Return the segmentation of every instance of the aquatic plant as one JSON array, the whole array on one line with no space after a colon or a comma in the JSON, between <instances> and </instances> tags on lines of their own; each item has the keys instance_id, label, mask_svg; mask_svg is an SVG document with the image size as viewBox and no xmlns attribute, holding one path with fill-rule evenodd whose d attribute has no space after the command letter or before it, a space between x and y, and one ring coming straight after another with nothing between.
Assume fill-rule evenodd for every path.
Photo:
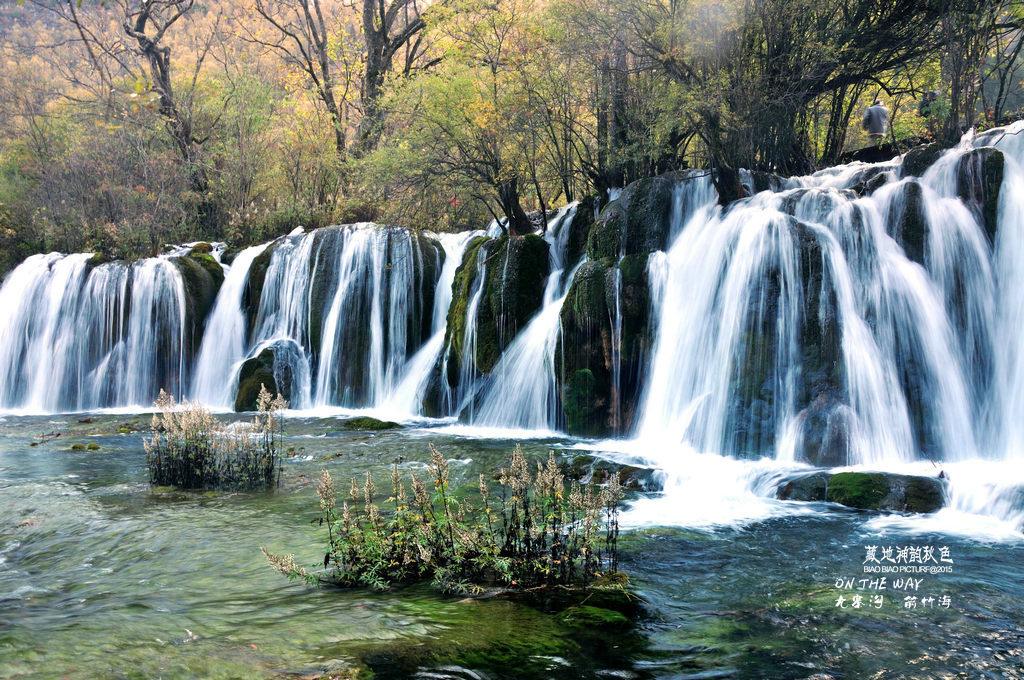
<instances>
[{"instance_id":1,"label":"aquatic plant","mask_svg":"<svg viewBox=\"0 0 1024 680\"><path fill-rule=\"evenodd\" d=\"M493 480L481 474L475 493L451 488L448 461L432 444L426 480L411 472L406 480L396 463L391 470L391 494L379 506L377 489L369 472L361 484L352 479L346 496L339 505L334 483L328 471L323 469L318 485L321 515L316 521L327 528L328 542L321 569L311 572L297 565L293 555L277 556L262 549L274 568L291 578L301 578L312 584L325 583L386 589L392 584L429 579L444 593L480 592L487 585L521 590L550 585L588 588L598 582L622 585L617 556L619 505L622 495L617 476L612 476L604 487L571 483L568 489L553 453L532 472L519 445L515 448L507 468L501 468Z\"/></svg>"},{"instance_id":2,"label":"aquatic plant","mask_svg":"<svg viewBox=\"0 0 1024 680\"><path fill-rule=\"evenodd\" d=\"M288 405L280 394L275 399L264 386L257 401L257 413L251 421L224 425L198 402L176 403L174 398L161 390L152 422L153 437L144 441L150 484L164 486L174 486L185 489L256 489L276 486L280 479L282 425L278 413Z\"/></svg>"}]
</instances>

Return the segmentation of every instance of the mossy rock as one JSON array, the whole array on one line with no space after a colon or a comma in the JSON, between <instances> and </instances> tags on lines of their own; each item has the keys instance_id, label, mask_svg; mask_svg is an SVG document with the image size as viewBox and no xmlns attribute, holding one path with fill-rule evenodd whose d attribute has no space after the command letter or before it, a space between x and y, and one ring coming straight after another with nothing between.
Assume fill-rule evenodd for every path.
<instances>
[{"instance_id":1,"label":"mossy rock","mask_svg":"<svg viewBox=\"0 0 1024 680\"><path fill-rule=\"evenodd\" d=\"M478 262L480 258L486 258L489 251L488 246L494 241L485 236L472 239L463 253L463 259L456 271L453 282L452 301L448 310L445 344L449 349L448 375L444 376L453 388L458 382L466 334L467 312L476 288L478 273Z\"/></svg>"},{"instance_id":2,"label":"mossy rock","mask_svg":"<svg viewBox=\"0 0 1024 680\"><path fill-rule=\"evenodd\" d=\"M260 391L264 386L273 395L280 394L288 401L291 397L291 387L292 377L289 371L289 367L278 362L276 354L278 350L275 345L264 349L255 357L249 359L243 363L239 371L237 392L234 407L234 411L256 411Z\"/></svg>"},{"instance_id":3,"label":"mossy rock","mask_svg":"<svg viewBox=\"0 0 1024 680\"><path fill-rule=\"evenodd\" d=\"M77 441L76 443L71 444L70 449L71 451L80 452L86 450L86 445Z\"/></svg>"},{"instance_id":4,"label":"mossy rock","mask_svg":"<svg viewBox=\"0 0 1024 680\"><path fill-rule=\"evenodd\" d=\"M549 245L544 239L534 233L519 237L501 237L489 252L490 262L487 271L487 283L484 293L484 301L490 308L492 322L495 326L496 346L490 346L478 341L477 364L482 373L489 373L505 349L541 308L546 280L550 271Z\"/></svg>"},{"instance_id":5,"label":"mossy rock","mask_svg":"<svg viewBox=\"0 0 1024 680\"><path fill-rule=\"evenodd\" d=\"M571 628L624 630L629 628L632 624L631 620L618 611L586 605L567 608L556 617L561 624Z\"/></svg>"},{"instance_id":6,"label":"mossy rock","mask_svg":"<svg viewBox=\"0 0 1024 680\"><path fill-rule=\"evenodd\" d=\"M595 223L595 207L597 203L597 197L590 196L579 200L572 222L569 226L570 231L566 247L566 268L572 268L586 252L589 235Z\"/></svg>"},{"instance_id":7,"label":"mossy rock","mask_svg":"<svg viewBox=\"0 0 1024 680\"><path fill-rule=\"evenodd\" d=\"M827 500L858 509L875 510L885 510L922 513L935 512L943 506L946 493L946 482L938 478L882 473L854 472L843 472L833 475L828 482Z\"/></svg>"},{"instance_id":8,"label":"mossy rock","mask_svg":"<svg viewBox=\"0 0 1024 680\"><path fill-rule=\"evenodd\" d=\"M810 474L806 474L789 480L780 485L777 496L781 500L788 500L809 502L818 501L825 501L829 479L831 475L827 473L816 472Z\"/></svg>"},{"instance_id":9,"label":"mossy rock","mask_svg":"<svg viewBox=\"0 0 1024 680\"><path fill-rule=\"evenodd\" d=\"M591 230L587 250L588 257L593 260L611 259L618 262L619 256L667 249L670 229L673 190L679 179L672 174L638 180L628 185L616 200L605 206Z\"/></svg>"},{"instance_id":10,"label":"mossy rock","mask_svg":"<svg viewBox=\"0 0 1024 680\"><path fill-rule=\"evenodd\" d=\"M191 247L190 254L191 255L209 254L212 253L213 249L212 245L208 242L199 242Z\"/></svg>"},{"instance_id":11,"label":"mossy rock","mask_svg":"<svg viewBox=\"0 0 1024 680\"><path fill-rule=\"evenodd\" d=\"M89 268L93 268L113 261L113 258L108 254L100 252L95 252L85 265Z\"/></svg>"},{"instance_id":12,"label":"mossy rock","mask_svg":"<svg viewBox=\"0 0 1024 680\"><path fill-rule=\"evenodd\" d=\"M1001 151L993 147L982 147L970 151L962 156L957 167L958 194L970 208L988 236L990 245L994 246L998 224L998 214L999 198L1005 167L1005 157Z\"/></svg>"},{"instance_id":13,"label":"mossy rock","mask_svg":"<svg viewBox=\"0 0 1024 680\"><path fill-rule=\"evenodd\" d=\"M560 398L566 418L567 431L575 435L596 437L605 436L611 432L611 362L612 340L606 293L608 268L600 262L588 261L582 265L576 274L560 312L563 351L555 353L556 375L566 376L565 382L559 384Z\"/></svg>"},{"instance_id":14,"label":"mossy rock","mask_svg":"<svg viewBox=\"0 0 1024 680\"><path fill-rule=\"evenodd\" d=\"M881 504L888 493L889 487L886 475L879 473L845 472L834 475L830 478L826 497L828 501L860 509L881 509Z\"/></svg>"},{"instance_id":15,"label":"mossy rock","mask_svg":"<svg viewBox=\"0 0 1024 680\"><path fill-rule=\"evenodd\" d=\"M247 320L247 326L250 334L254 332L267 272L271 262L275 244L267 245L262 253L254 259L250 266L246 284L243 294L243 306L246 310Z\"/></svg>"},{"instance_id":16,"label":"mossy rock","mask_svg":"<svg viewBox=\"0 0 1024 680\"><path fill-rule=\"evenodd\" d=\"M391 421L386 421L364 416L344 420L341 424L342 429L351 430L383 431L385 430L400 429L404 427L399 423Z\"/></svg>"},{"instance_id":17,"label":"mossy rock","mask_svg":"<svg viewBox=\"0 0 1024 680\"><path fill-rule=\"evenodd\" d=\"M101 446L97 444L93 442L94 443L90 443L85 447L89 451L95 451L100 450Z\"/></svg>"},{"instance_id":18,"label":"mossy rock","mask_svg":"<svg viewBox=\"0 0 1024 680\"><path fill-rule=\"evenodd\" d=\"M531 234L523 236L503 236L497 239L477 238L468 245L453 283L453 299L449 310L445 344L450 348L447 380L453 388L458 382L462 367L468 310L479 285L483 286L476 316L475 367L479 373L488 374L520 330L525 327L543 304L544 285L550 269L549 246L540 236ZM485 260L484 281L478 281L480 257Z\"/></svg>"},{"instance_id":19,"label":"mossy rock","mask_svg":"<svg viewBox=\"0 0 1024 680\"><path fill-rule=\"evenodd\" d=\"M199 254L171 258L171 262L176 266L182 277L186 303L185 314L191 351L196 351L201 342L206 319L212 308L218 292L224 280L223 268L208 254Z\"/></svg>"},{"instance_id":20,"label":"mossy rock","mask_svg":"<svg viewBox=\"0 0 1024 680\"><path fill-rule=\"evenodd\" d=\"M919 177L923 175L927 170L941 155L945 148L937 142L933 142L909 150L904 156L902 166L902 172L903 176L914 176Z\"/></svg>"}]
</instances>

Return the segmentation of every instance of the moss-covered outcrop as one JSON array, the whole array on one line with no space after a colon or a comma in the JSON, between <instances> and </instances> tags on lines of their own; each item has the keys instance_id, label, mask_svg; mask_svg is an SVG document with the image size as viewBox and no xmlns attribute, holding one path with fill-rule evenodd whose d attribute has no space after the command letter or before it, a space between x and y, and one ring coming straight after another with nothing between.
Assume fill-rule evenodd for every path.
<instances>
[{"instance_id":1,"label":"moss-covered outcrop","mask_svg":"<svg viewBox=\"0 0 1024 680\"><path fill-rule=\"evenodd\" d=\"M473 360L476 371L485 374L490 372L505 349L542 306L545 283L550 267L548 244L539 236L531 234L523 236L503 236L496 239L478 238L469 243L453 283L453 299L449 310L445 344L450 348L447 379L450 385L457 386L462 367L469 311L475 295L479 292L475 321L475 349ZM482 264L483 280L479 280Z\"/></svg>"},{"instance_id":2,"label":"moss-covered outcrop","mask_svg":"<svg viewBox=\"0 0 1024 680\"><path fill-rule=\"evenodd\" d=\"M484 292L484 300L489 307L496 327L497 350L493 355L488 348L477 346L483 352L478 354L478 365L482 372L488 373L503 351L541 308L546 280L550 270L549 245L541 238L533 233L520 237L503 237L498 239L493 249L489 250L491 261L487 271L487 285Z\"/></svg>"},{"instance_id":3,"label":"moss-covered outcrop","mask_svg":"<svg viewBox=\"0 0 1024 680\"><path fill-rule=\"evenodd\" d=\"M386 421L366 416L361 416L342 421L341 427L347 430L380 431L399 429L403 427L400 423L390 421Z\"/></svg>"},{"instance_id":4,"label":"moss-covered outcrop","mask_svg":"<svg viewBox=\"0 0 1024 680\"><path fill-rule=\"evenodd\" d=\"M988 237L990 245L994 246L998 224L998 213L999 197L1004 173L1005 157L1001 151L993 147L983 147L972 150L961 157L957 168L958 194L972 211Z\"/></svg>"},{"instance_id":5,"label":"moss-covered outcrop","mask_svg":"<svg viewBox=\"0 0 1024 680\"><path fill-rule=\"evenodd\" d=\"M611 432L610 412L611 400L612 331L609 319L606 293L608 268L600 262L588 261L580 267L565 299L560 314L563 336L562 351L556 354L556 375L564 376L565 381L561 386L561 396L568 432L585 436L604 436Z\"/></svg>"},{"instance_id":6,"label":"moss-covered outcrop","mask_svg":"<svg viewBox=\"0 0 1024 680\"><path fill-rule=\"evenodd\" d=\"M670 231L673 190L679 179L672 174L638 180L626 187L616 200L606 205L590 232L587 253L590 259L618 261L620 256L667 249Z\"/></svg>"},{"instance_id":7,"label":"moss-covered outcrop","mask_svg":"<svg viewBox=\"0 0 1024 680\"><path fill-rule=\"evenodd\" d=\"M266 276L276 244L276 242L267 246L262 253L254 259L250 266L247 280L243 294L242 304L246 312L248 333L253 334L258 314Z\"/></svg>"},{"instance_id":8,"label":"moss-covered outcrop","mask_svg":"<svg viewBox=\"0 0 1024 680\"><path fill-rule=\"evenodd\" d=\"M827 501L859 509L879 511L892 511L916 513L930 513L939 510L945 504L946 482L941 478L878 472L850 472L830 473L817 471L809 473L803 473L781 483L778 488L777 497L782 500L807 501Z\"/></svg>"},{"instance_id":9,"label":"moss-covered outcrop","mask_svg":"<svg viewBox=\"0 0 1024 680\"><path fill-rule=\"evenodd\" d=\"M567 428L570 433L588 436L601 436L628 431L635 421L646 357L653 341L648 273L648 252L628 254L613 266L606 261L588 261L578 271L561 310L561 324L563 335L562 351L556 355L556 374L565 377L560 387Z\"/></svg>"},{"instance_id":10,"label":"moss-covered outcrop","mask_svg":"<svg viewBox=\"0 0 1024 680\"><path fill-rule=\"evenodd\" d=\"M206 319L212 308L218 292L224 280L223 268L210 254L202 252L193 252L186 256L171 258L171 262L176 266L182 277L185 296L185 319L190 351L195 352L201 343Z\"/></svg>"},{"instance_id":11,"label":"moss-covered outcrop","mask_svg":"<svg viewBox=\"0 0 1024 680\"><path fill-rule=\"evenodd\" d=\"M945 148L937 142L927 144L910 149L904 156L902 164L902 172L903 176L914 176L918 177L922 176L925 172L941 155Z\"/></svg>"},{"instance_id":12,"label":"moss-covered outcrop","mask_svg":"<svg viewBox=\"0 0 1024 680\"><path fill-rule=\"evenodd\" d=\"M854 472L841 472L829 478L826 500L859 509L901 511L919 513L930 513L942 508L945 496L945 484L943 480L936 478L880 473Z\"/></svg>"},{"instance_id":13,"label":"moss-covered outcrop","mask_svg":"<svg viewBox=\"0 0 1024 680\"><path fill-rule=\"evenodd\" d=\"M262 350L259 354L243 363L239 371L236 396L234 407L235 411L256 411L258 395L264 385L271 394L279 394L289 401L292 397L292 388L294 377L291 364L286 356L292 348L278 343Z\"/></svg>"}]
</instances>

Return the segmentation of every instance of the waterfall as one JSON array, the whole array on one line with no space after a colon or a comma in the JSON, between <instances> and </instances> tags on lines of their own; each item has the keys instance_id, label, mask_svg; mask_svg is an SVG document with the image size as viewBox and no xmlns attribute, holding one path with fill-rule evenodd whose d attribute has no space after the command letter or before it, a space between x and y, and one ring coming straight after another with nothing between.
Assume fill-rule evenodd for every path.
<instances>
[{"instance_id":1,"label":"waterfall","mask_svg":"<svg viewBox=\"0 0 1024 680\"><path fill-rule=\"evenodd\" d=\"M564 277L568 241L576 210L576 203L561 209L551 220L544 236L549 245L550 273L547 278L542 307L504 352L482 388L479 410L471 414L470 422L484 426L536 430L556 430L563 426L562 408L558 398L555 367L555 357L559 336L559 314L580 262Z\"/></svg>"},{"instance_id":2,"label":"waterfall","mask_svg":"<svg viewBox=\"0 0 1024 680\"><path fill-rule=\"evenodd\" d=\"M419 413L433 369L437 365L442 351L447 324L447 317L452 298L452 287L456 270L461 263L465 249L471 240L483 234L480 230L453 234L437 234L445 254L443 267L437 285L431 326L432 334L429 340L408 362L403 372L404 377L394 387L380 406L385 412L403 415L415 415Z\"/></svg>"},{"instance_id":3,"label":"waterfall","mask_svg":"<svg viewBox=\"0 0 1024 680\"><path fill-rule=\"evenodd\" d=\"M236 385L235 380L240 364L245 358L247 322L242 304L252 262L266 249L267 243L245 249L236 255L226 275L207 324L196 365L191 393L192 398L210 407L230 409L233 404Z\"/></svg>"},{"instance_id":4,"label":"waterfall","mask_svg":"<svg viewBox=\"0 0 1024 680\"><path fill-rule=\"evenodd\" d=\"M186 308L181 273L169 258L148 258L129 265L119 262L90 266L91 254L57 255L33 255L12 272L0 289L0 307L8 313L0 322L0 408L35 413L87 410L110 407L149 407L162 388L180 397L187 377Z\"/></svg>"}]
</instances>

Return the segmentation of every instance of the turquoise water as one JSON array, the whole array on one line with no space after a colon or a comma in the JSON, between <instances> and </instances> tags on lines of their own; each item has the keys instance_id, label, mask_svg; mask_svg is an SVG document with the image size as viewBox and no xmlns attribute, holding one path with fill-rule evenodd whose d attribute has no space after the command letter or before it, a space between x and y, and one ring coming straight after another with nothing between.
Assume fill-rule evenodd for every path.
<instances>
[{"instance_id":1,"label":"turquoise water","mask_svg":"<svg viewBox=\"0 0 1024 680\"><path fill-rule=\"evenodd\" d=\"M258 548L295 553L300 564L314 565L322 559L322 530L310 523L316 513L315 477L325 467L339 480L373 469L383 484L395 459L410 469L422 465L432 441L450 458L457 478L467 480L502 463L516 442L418 430L366 433L340 431L333 419L289 419L285 445L293 448L279 490L269 493L186 493L147 487L142 433L115 434L120 423L145 426L145 416L99 415L89 424L76 417L10 417L0 420L0 678L87 678L328 677L359 670L359 677L550 678L773 678L1024 677L1024 543L1013 537L983 540L878 523L874 516L825 505L704 530L648 527L624 535L622 566L647 604L636 634L565 630L552 615L503 599L469 600L439 596L424 585L381 594L360 590L317 589L285 580L270 569ZM948 547L953 573L923 575L918 591L893 589L892 574L882 608L836 608L836 599L870 592L836 589L836 578L862 578L866 545ZM574 455L571 440L532 440L522 444L531 456ZM950 606L904 608L903 597L949 596ZM70 452L72 442L98 443L98 451Z\"/></svg>"}]
</instances>

